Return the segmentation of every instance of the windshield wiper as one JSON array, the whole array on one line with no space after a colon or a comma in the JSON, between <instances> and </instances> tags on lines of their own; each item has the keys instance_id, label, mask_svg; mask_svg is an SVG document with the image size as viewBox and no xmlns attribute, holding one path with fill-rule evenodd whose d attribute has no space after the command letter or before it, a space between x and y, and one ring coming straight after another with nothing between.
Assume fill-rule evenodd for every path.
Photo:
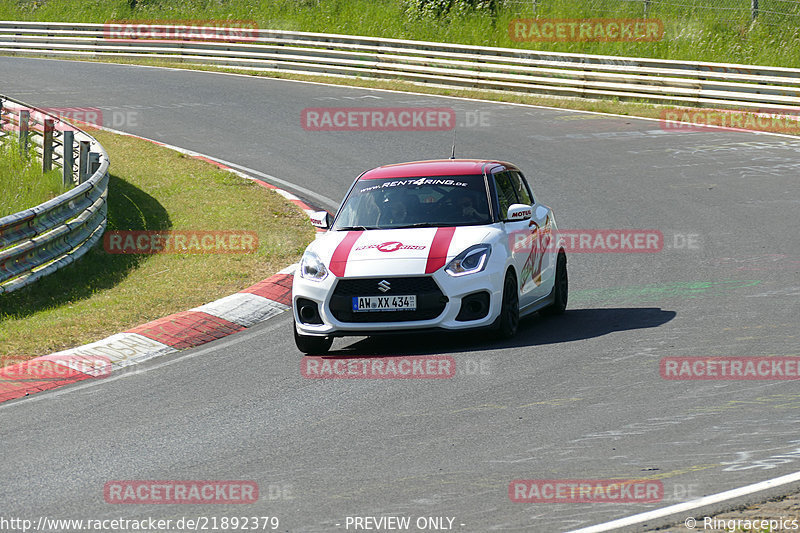
<instances>
[{"instance_id":1,"label":"windshield wiper","mask_svg":"<svg viewBox=\"0 0 800 533\"><path fill-rule=\"evenodd\" d=\"M351 231L355 230L360 231L366 231L372 229L378 229L373 227L357 226L347 226L345 227L336 228L337 231Z\"/></svg>"},{"instance_id":2,"label":"windshield wiper","mask_svg":"<svg viewBox=\"0 0 800 533\"><path fill-rule=\"evenodd\" d=\"M485 225L491 223L486 221L465 221L467 222L437 223L418 223L407 225L393 227L390 229L418 228L431 227L449 227L472 226Z\"/></svg>"},{"instance_id":3,"label":"windshield wiper","mask_svg":"<svg viewBox=\"0 0 800 533\"><path fill-rule=\"evenodd\" d=\"M406 225L397 226L393 226L389 229L399 229L411 228L434 227L440 227L444 225L440 223L433 223L423 222L421 223L417 223Z\"/></svg>"}]
</instances>

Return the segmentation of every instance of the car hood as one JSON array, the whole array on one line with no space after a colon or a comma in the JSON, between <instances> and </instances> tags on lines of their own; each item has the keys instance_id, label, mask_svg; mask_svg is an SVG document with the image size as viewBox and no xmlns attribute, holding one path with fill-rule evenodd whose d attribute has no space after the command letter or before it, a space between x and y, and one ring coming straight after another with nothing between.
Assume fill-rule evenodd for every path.
<instances>
[{"instance_id":1,"label":"car hood","mask_svg":"<svg viewBox=\"0 0 800 533\"><path fill-rule=\"evenodd\" d=\"M455 227L421 228L356 231L329 231L320 235L309 247L323 262L333 274L339 277L358 277L382 275L416 275L432 273L446 265L450 260L469 246L482 242L491 232L490 226L460 226Z\"/></svg>"}]
</instances>

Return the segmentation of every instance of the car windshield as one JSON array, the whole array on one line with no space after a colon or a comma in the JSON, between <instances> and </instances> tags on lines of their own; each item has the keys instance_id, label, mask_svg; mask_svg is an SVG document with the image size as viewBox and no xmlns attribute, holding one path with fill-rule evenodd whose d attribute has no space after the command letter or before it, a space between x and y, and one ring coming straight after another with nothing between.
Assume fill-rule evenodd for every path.
<instances>
[{"instance_id":1,"label":"car windshield","mask_svg":"<svg viewBox=\"0 0 800 533\"><path fill-rule=\"evenodd\" d=\"M356 229L386 229L411 227L477 225L490 224L491 218L483 174L462 176L448 176L372 179L360 180L355 186L342 208L334 226L333 230Z\"/></svg>"}]
</instances>

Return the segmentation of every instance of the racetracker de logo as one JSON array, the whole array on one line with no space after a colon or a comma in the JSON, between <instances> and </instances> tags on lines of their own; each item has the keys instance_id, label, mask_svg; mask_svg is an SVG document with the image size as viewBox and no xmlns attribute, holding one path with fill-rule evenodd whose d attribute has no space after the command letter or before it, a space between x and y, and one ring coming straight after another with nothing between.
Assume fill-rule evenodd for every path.
<instances>
[{"instance_id":1,"label":"racetracker de logo","mask_svg":"<svg viewBox=\"0 0 800 533\"><path fill-rule=\"evenodd\" d=\"M666 131L677 131L692 132L709 131L722 129L729 130L746 130L775 132L796 135L800 134L800 115L779 109L752 109L748 110L732 109L704 109L669 108L660 110L660 128Z\"/></svg>"},{"instance_id":2,"label":"racetracker de logo","mask_svg":"<svg viewBox=\"0 0 800 533\"><path fill-rule=\"evenodd\" d=\"M509 235L509 246L515 253L546 252L554 252L563 246L566 253L653 253L660 252L663 248L663 234L660 230L642 229L584 229L552 231L532 228L531 230L514 232Z\"/></svg>"},{"instance_id":3,"label":"racetracker de logo","mask_svg":"<svg viewBox=\"0 0 800 533\"><path fill-rule=\"evenodd\" d=\"M509 483L508 494L511 501L521 503L594 503L598 502L613 503L649 503L660 502L663 498L664 492L663 483L659 480L603 479L545 479L541 480L514 480Z\"/></svg>"},{"instance_id":4,"label":"racetracker de logo","mask_svg":"<svg viewBox=\"0 0 800 533\"><path fill-rule=\"evenodd\" d=\"M53 124L53 131L75 131L79 128L84 131L98 130L103 124L103 111L97 108L63 107L45 107L36 109L32 108L22 108L29 112L28 130L43 133L45 119L52 118L56 119ZM12 116L3 118L2 125L2 131L20 131L19 113L15 110Z\"/></svg>"},{"instance_id":5,"label":"racetracker de logo","mask_svg":"<svg viewBox=\"0 0 800 533\"><path fill-rule=\"evenodd\" d=\"M112 370L112 363L110 358L102 355L88 355L64 354L62 355L48 355L29 360L16 360L5 358L1 360L0 380L53 381L58 381L73 377L80 374L94 378L104 378L109 376Z\"/></svg>"},{"instance_id":6,"label":"racetracker de logo","mask_svg":"<svg viewBox=\"0 0 800 533\"><path fill-rule=\"evenodd\" d=\"M665 357L660 360L660 374L663 379L670 380L800 380L800 357L793 356L779 357L764 357L742 356L735 357L716 356L712 357Z\"/></svg>"},{"instance_id":7,"label":"racetracker de logo","mask_svg":"<svg viewBox=\"0 0 800 533\"><path fill-rule=\"evenodd\" d=\"M109 481L104 486L104 497L106 502L110 504L246 504L255 503L259 497L259 488L257 482L238 480L234 481L166 480L125 480L121 481Z\"/></svg>"},{"instance_id":8,"label":"racetracker de logo","mask_svg":"<svg viewBox=\"0 0 800 533\"><path fill-rule=\"evenodd\" d=\"M513 41L522 42L617 42L625 41L646 42L659 41L663 38L664 30L664 23L659 19L588 18L590 19L514 19L509 24L509 36Z\"/></svg>"},{"instance_id":9,"label":"racetracker de logo","mask_svg":"<svg viewBox=\"0 0 800 533\"><path fill-rule=\"evenodd\" d=\"M416 107L402 108L379 108L304 108L301 113L301 126L308 131L450 131L456 126L456 115L454 109L445 107L435 108L420 108Z\"/></svg>"},{"instance_id":10,"label":"racetracker de logo","mask_svg":"<svg viewBox=\"0 0 800 533\"><path fill-rule=\"evenodd\" d=\"M443 379L452 378L455 374L455 359L451 356L407 356L385 357L365 359L347 359L328 357L318 357L306 356L301 362L301 375L308 379Z\"/></svg>"},{"instance_id":11,"label":"racetracker de logo","mask_svg":"<svg viewBox=\"0 0 800 533\"><path fill-rule=\"evenodd\" d=\"M258 247L258 235L252 231L209 231L193 230L171 231L128 230L126 231L109 231L104 234L103 242L105 251L111 254L146 254L169 253L192 254L222 254L255 253Z\"/></svg>"},{"instance_id":12,"label":"racetracker de logo","mask_svg":"<svg viewBox=\"0 0 800 533\"><path fill-rule=\"evenodd\" d=\"M179 20L170 21L135 20L131 21L112 21L104 24L103 33L104 38L111 41L124 42L143 40L172 41L200 41L245 42L258 40L258 26L256 22L251 20L197 20L193 21Z\"/></svg>"}]
</instances>

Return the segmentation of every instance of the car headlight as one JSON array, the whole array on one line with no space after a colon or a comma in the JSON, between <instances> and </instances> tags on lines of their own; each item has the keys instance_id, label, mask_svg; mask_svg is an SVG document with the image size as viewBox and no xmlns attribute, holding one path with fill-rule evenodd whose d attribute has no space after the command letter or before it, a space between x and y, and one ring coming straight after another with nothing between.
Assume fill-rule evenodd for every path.
<instances>
[{"instance_id":1,"label":"car headlight","mask_svg":"<svg viewBox=\"0 0 800 533\"><path fill-rule=\"evenodd\" d=\"M306 251L302 257L299 266L299 273L302 278L314 281L321 281L327 277L328 271L324 264L314 252Z\"/></svg>"},{"instance_id":2,"label":"car headlight","mask_svg":"<svg viewBox=\"0 0 800 533\"><path fill-rule=\"evenodd\" d=\"M459 254L445 267L445 271L452 276L460 276L479 272L485 269L491 252L491 245L487 244L479 244L470 247Z\"/></svg>"}]
</instances>

